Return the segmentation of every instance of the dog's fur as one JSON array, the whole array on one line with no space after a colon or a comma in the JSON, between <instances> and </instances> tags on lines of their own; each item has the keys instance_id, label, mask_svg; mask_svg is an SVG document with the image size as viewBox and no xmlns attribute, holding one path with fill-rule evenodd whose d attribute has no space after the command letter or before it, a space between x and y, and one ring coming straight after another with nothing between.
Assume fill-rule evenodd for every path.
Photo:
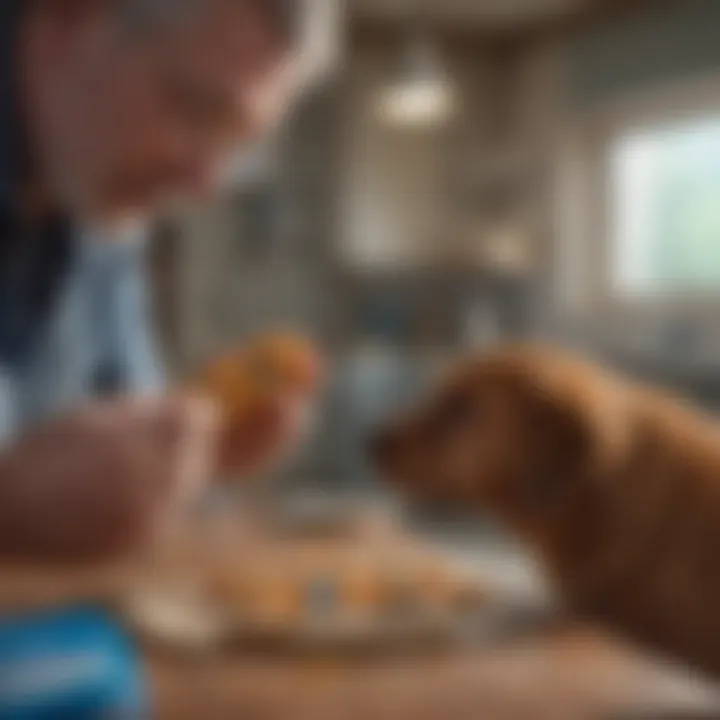
<instances>
[{"instance_id":1,"label":"dog's fur","mask_svg":"<svg viewBox=\"0 0 720 720\"><path fill-rule=\"evenodd\" d=\"M546 348L512 348L465 362L426 403L380 432L374 450L379 467L389 478L413 492L492 511L535 549L568 608L715 675L720 675L720 425L671 398L613 376L588 363Z\"/></svg>"}]
</instances>

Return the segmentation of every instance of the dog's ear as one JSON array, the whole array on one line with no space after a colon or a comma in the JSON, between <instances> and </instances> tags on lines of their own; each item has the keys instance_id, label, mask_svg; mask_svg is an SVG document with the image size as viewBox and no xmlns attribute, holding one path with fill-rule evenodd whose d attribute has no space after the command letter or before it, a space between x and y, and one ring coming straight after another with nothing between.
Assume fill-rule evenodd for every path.
<instances>
[{"instance_id":1,"label":"dog's ear","mask_svg":"<svg viewBox=\"0 0 720 720\"><path fill-rule=\"evenodd\" d=\"M571 485L588 466L592 444L591 430L571 407L545 399L531 403L525 415L529 430L528 435L530 445L522 474L520 491L525 502L534 507L552 507L560 503Z\"/></svg>"},{"instance_id":2,"label":"dog's ear","mask_svg":"<svg viewBox=\"0 0 720 720\"><path fill-rule=\"evenodd\" d=\"M543 392L541 387L536 388L526 414L532 446L529 456L532 460L528 465L522 482L527 501L533 504L550 507L562 502L568 493L588 482L602 482L616 466L627 446L628 424L623 399L616 388L597 386L570 393Z\"/></svg>"}]
</instances>

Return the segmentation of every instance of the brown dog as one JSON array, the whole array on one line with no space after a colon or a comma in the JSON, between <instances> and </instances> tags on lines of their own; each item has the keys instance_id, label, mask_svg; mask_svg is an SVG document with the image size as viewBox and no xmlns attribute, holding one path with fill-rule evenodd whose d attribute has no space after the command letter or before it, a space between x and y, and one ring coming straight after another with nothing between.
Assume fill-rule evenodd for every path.
<instances>
[{"instance_id":1,"label":"brown dog","mask_svg":"<svg viewBox=\"0 0 720 720\"><path fill-rule=\"evenodd\" d=\"M465 362L426 404L377 435L372 451L383 473L410 491L492 511L534 549L569 608L706 671L720 674L720 426L673 400L614 377L582 361L541 348L515 348Z\"/></svg>"}]
</instances>

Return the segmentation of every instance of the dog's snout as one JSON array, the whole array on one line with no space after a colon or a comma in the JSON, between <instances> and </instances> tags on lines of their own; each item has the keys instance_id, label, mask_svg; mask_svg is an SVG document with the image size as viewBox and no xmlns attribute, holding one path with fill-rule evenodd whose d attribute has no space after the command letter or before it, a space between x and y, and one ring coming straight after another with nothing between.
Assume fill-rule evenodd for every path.
<instances>
[{"instance_id":1,"label":"dog's snout","mask_svg":"<svg viewBox=\"0 0 720 720\"><path fill-rule=\"evenodd\" d=\"M375 432L371 437L369 443L369 450L372 457L375 461L382 462L387 460L396 452L399 442L398 434L391 429L384 428Z\"/></svg>"}]
</instances>

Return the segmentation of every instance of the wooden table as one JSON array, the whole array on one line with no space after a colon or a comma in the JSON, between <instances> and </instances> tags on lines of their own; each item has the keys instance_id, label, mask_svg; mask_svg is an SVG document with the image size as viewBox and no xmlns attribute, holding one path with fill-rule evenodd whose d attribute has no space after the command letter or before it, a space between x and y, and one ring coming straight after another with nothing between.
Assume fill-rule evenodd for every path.
<instances>
[{"instance_id":1,"label":"wooden table","mask_svg":"<svg viewBox=\"0 0 720 720\"><path fill-rule=\"evenodd\" d=\"M646 720L720 718L720 693L680 671L672 671L587 627L558 621L530 628L516 626L469 652L439 655L409 655L402 659L360 662L220 655L195 658L147 649L148 669L156 695L159 720L444 720L599 720L619 718ZM5 572L0 607L26 607L29 599L36 598L41 606L111 593L134 582L137 569L111 569L103 573L93 570L85 577L78 573ZM233 549L244 545L223 539L224 545ZM198 548L189 535L188 548Z\"/></svg>"},{"instance_id":2,"label":"wooden table","mask_svg":"<svg viewBox=\"0 0 720 720\"><path fill-rule=\"evenodd\" d=\"M720 718L720 697L711 686L680 671L672 671L587 628L567 625L538 635L514 638L469 654L397 658L393 661L348 661L234 658L181 659L150 652L149 661L161 720L178 718L266 720L569 720L616 718Z\"/></svg>"}]
</instances>

